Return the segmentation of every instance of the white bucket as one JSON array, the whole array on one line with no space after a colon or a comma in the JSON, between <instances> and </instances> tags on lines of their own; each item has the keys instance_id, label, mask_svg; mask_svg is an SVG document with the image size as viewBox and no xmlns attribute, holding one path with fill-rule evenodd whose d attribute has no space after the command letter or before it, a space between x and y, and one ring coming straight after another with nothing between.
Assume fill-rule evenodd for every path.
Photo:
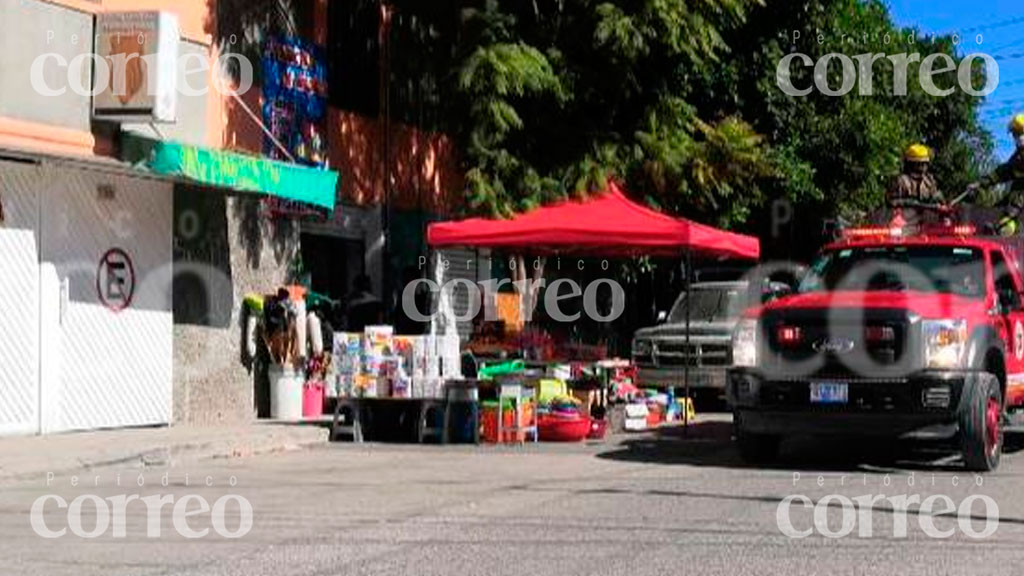
<instances>
[{"instance_id":1,"label":"white bucket","mask_svg":"<svg viewBox=\"0 0 1024 576\"><path fill-rule=\"evenodd\" d=\"M304 379L302 373L289 366L271 364L268 369L271 404L270 408L271 418L277 420L296 421L302 419L303 411L303 387Z\"/></svg>"}]
</instances>

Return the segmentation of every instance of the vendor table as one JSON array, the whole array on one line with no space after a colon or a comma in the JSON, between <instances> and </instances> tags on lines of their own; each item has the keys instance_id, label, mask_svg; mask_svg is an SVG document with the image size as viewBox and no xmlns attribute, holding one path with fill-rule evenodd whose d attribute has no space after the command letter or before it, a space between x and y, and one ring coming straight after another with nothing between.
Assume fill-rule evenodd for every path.
<instances>
[{"instance_id":1,"label":"vendor table","mask_svg":"<svg viewBox=\"0 0 1024 576\"><path fill-rule=\"evenodd\" d=\"M439 428L430 426L428 419L430 409L436 409L446 413L447 409L443 400L430 398L379 398L357 397L342 397L337 399L331 430L331 441L343 435L351 435L354 442L362 442L368 434L374 438L374 411L378 415L383 412L403 412L415 414L415 440L421 443L428 437L442 438L444 432ZM350 419L346 424L341 424L341 415L344 408L348 408Z\"/></svg>"},{"instance_id":2,"label":"vendor table","mask_svg":"<svg viewBox=\"0 0 1024 576\"><path fill-rule=\"evenodd\" d=\"M525 402L537 401L537 381L527 379L507 378L499 380L457 380L444 384L444 399L403 398L341 397L337 399L331 429L331 441L350 434L354 442L362 442L368 436L373 437L373 410L405 410L416 414L416 442L422 442L428 437L437 437L443 444L450 441L452 407L456 404L463 403L470 405L474 442L479 444L479 400L495 398L500 404L506 399L514 405L516 426L509 428L504 426L503 418L498 417L498 437L502 439L504 433L521 434L538 442L537 413L534 409L532 421L524 426L517 425L521 420L520 415ZM441 410L443 425L439 428L429 426L428 418L430 409ZM342 423L342 412L346 408L350 415L349 421Z\"/></svg>"}]
</instances>

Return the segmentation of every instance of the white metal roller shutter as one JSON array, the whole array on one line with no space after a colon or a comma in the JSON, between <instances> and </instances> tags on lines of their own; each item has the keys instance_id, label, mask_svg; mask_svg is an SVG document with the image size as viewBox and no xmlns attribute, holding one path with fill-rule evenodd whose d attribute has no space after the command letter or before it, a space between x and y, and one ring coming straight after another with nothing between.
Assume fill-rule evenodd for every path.
<instances>
[{"instance_id":1,"label":"white metal roller shutter","mask_svg":"<svg viewBox=\"0 0 1024 576\"><path fill-rule=\"evenodd\" d=\"M171 284L173 195L171 183L88 170L53 167L47 175L46 203L42 206L42 260L54 263L59 277L67 283L67 297L61 321L60 390L52 396L58 405L52 424L54 431L168 423L171 419L173 322L171 303ZM116 313L103 305L97 293L97 275L100 259L110 248L122 248L132 260L136 288L129 307ZM107 193L98 192L101 185Z\"/></svg>"},{"instance_id":2,"label":"white metal roller shutter","mask_svg":"<svg viewBox=\"0 0 1024 576\"><path fill-rule=\"evenodd\" d=\"M0 435L34 433L38 430L39 398L38 376L39 364L39 318L38 295L39 270L37 249L38 203L34 183L38 177L39 167L29 164L0 161L0 194L5 220L0 226Z\"/></svg>"}]
</instances>

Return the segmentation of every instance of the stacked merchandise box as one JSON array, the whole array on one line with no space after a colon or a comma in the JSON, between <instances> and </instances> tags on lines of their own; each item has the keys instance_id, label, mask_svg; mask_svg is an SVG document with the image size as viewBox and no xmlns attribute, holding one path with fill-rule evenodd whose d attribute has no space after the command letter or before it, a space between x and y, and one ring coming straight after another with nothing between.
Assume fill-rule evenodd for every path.
<instances>
[{"instance_id":1,"label":"stacked merchandise box","mask_svg":"<svg viewBox=\"0 0 1024 576\"><path fill-rule=\"evenodd\" d=\"M439 359L441 366L441 376L443 380L458 379L462 377L461 368L460 339L457 334L436 336L436 354Z\"/></svg>"},{"instance_id":2,"label":"stacked merchandise box","mask_svg":"<svg viewBox=\"0 0 1024 576\"><path fill-rule=\"evenodd\" d=\"M365 327L363 369L364 374L373 380L371 386L375 387L374 397L390 397L390 383L389 379L393 374L393 362L391 358L391 349L393 345L393 327L384 325Z\"/></svg>"},{"instance_id":3,"label":"stacked merchandise box","mask_svg":"<svg viewBox=\"0 0 1024 576\"><path fill-rule=\"evenodd\" d=\"M412 383L412 359L415 336L393 336L391 361L392 371L391 377L392 396L397 397L407 398L416 396Z\"/></svg>"},{"instance_id":4,"label":"stacked merchandise box","mask_svg":"<svg viewBox=\"0 0 1024 576\"><path fill-rule=\"evenodd\" d=\"M368 326L363 333L336 333L334 340L334 386L339 396L418 398L441 398L443 389L443 380L461 378L460 347L458 337L412 336L394 335L392 326Z\"/></svg>"},{"instance_id":5,"label":"stacked merchandise box","mask_svg":"<svg viewBox=\"0 0 1024 576\"><path fill-rule=\"evenodd\" d=\"M441 396L442 392L441 365L436 349L437 336L425 335L414 341L414 361L413 386L419 396L426 398L437 398Z\"/></svg>"},{"instance_id":6,"label":"stacked merchandise box","mask_svg":"<svg viewBox=\"0 0 1024 576\"><path fill-rule=\"evenodd\" d=\"M335 385L336 395L346 397L361 395L358 378L362 371L362 361L363 335L358 333L339 333L335 334L334 342L335 374Z\"/></svg>"}]
</instances>

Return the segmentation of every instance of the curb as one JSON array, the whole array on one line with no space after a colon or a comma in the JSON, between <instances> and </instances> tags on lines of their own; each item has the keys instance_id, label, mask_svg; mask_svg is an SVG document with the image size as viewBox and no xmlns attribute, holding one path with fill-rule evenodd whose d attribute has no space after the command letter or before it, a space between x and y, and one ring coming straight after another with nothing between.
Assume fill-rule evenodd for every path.
<instances>
[{"instance_id":1,"label":"curb","mask_svg":"<svg viewBox=\"0 0 1024 576\"><path fill-rule=\"evenodd\" d=\"M180 442L164 439L124 453L113 455L107 453L93 457L86 455L75 458L55 458L50 462L40 462L37 466L30 465L17 470L5 470L0 466L0 484L20 482L48 473L63 475L79 471L118 466L128 466L139 468L173 467L189 462L243 458L267 454L302 450L327 445L329 433L328 429L313 427L290 427L260 424L252 427L250 433L232 437L222 437L211 439L184 439Z\"/></svg>"}]
</instances>

